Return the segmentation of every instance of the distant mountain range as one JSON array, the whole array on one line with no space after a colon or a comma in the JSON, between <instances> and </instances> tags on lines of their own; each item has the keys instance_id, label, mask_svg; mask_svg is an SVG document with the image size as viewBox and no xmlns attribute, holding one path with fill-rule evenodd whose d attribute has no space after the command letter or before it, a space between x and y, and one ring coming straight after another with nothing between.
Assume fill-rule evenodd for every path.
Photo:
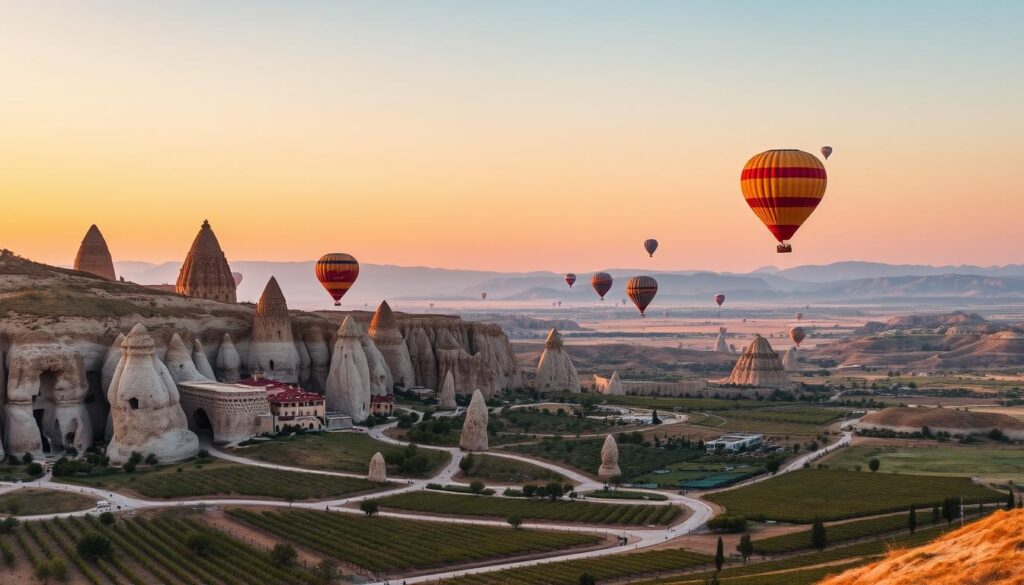
<instances>
[{"instance_id":1,"label":"distant mountain range","mask_svg":"<svg viewBox=\"0 0 1024 585\"><path fill-rule=\"evenodd\" d=\"M982 304L1024 301L1024 264L995 267L904 265L849 261L825 265L808 265L781 270L769 267L746 273L719 273L703 271L651 271L636 269L607 269L616 282L607 298L613 302L623 297L626 278L641 273L654 275L659 283L659 300L684 304L703 304L720 291L727 295L727 302L782 302L799 303L855 301L900 304L959 302ZM349 305L374 304L383 298L396 301L476 301L484 290L490 301L527 302L590 302L595 296L589 285L590 273L580 273L573 289L565 286L562 273L544 272L515 273L363 264L358 282L344 299ZM238 299L256 301L270 276L276 276L293 308L323 307L326 297L313 275L313 262L234 261L231 268L244 274ZM115 264L118 274L140 284L174 283L180 263L119 262Z\"/></svg>"}]
</instances>

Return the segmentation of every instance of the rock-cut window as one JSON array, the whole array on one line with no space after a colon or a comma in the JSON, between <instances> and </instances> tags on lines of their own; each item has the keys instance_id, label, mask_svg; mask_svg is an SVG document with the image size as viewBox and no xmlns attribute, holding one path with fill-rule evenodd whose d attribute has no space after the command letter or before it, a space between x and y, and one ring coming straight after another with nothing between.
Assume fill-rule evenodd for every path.
<instances>
[{"instance_id":1,"label":"rock-cut window","mask_svg":"<svg viewBox=\"0 0 1024 585\"><path fill-rule=\"evenodd\" d=\"M132 410L137 410L139 407L139 402L137 398L133 398L129 399L129 405Z\"/></svg>"}]
</instances>

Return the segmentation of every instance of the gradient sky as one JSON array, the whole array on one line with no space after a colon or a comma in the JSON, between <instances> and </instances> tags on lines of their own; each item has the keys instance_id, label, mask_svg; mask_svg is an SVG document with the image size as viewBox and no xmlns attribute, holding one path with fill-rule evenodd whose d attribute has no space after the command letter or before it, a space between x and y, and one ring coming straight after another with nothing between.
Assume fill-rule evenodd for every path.
<instances>
[{"instance_id":1,"label":"gradient sky","mask_svg":"<svg viewBox=\"0 0 1024 585\"><path fill-rule=\"evenodd\" d=\"M99 224L117 260L181 260L203 219L209 218L230 259L309 260L327 251L347 251L363 262L481 269L583 271L612 266L733 270L857 259L893 262L1002 264L1021 262L1020 233L1024 212L1024 178L1019 161L1024 122L1024 2L859 1L853 2L674 1L342 2L2 2L0 9L0 245L37 260L69 265L89 223ZM794 254L776 255L774 240L741 200L737 176L747 157L767 148L799 148L816 153L823 143L834 146L825 200L794 240ZM657 237L663 246L652 261L641 250L644 238Z\"/></svg>"}]
</instances>

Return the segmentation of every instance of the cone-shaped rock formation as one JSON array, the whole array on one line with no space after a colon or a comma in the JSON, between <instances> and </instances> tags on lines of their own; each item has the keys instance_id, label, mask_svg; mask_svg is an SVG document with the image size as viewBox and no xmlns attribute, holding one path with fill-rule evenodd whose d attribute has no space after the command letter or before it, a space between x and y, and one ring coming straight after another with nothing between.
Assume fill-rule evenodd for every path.
<instances>
[{"instance_id":1,"label":"cone-shaped rock formation","mask_svg":"<svg viewBox=\"0 0 1024 585\"><path fill-rule=\"evenodd\" d=\"M445 410L455 410L457 407L455 392L455 385L453 376L451 371L447 371L438 396L438 407Z\"/></svg>"},{"instance_id":2,"label":"cone-shaped rock formation","mask_svg":"<svg viewBox=\"0 0 1024 585\"><path fill-rule=\"evenodd\" d=\"M376 452L372 457L369 464L369 468L367 478L368 481L376 483L387 483L386 461L380 452Z\"/></svg>"},{"instance_id":3,"label":"cone-shaped rock formation","mask_svg":"<svg viewBox=\"0 0 1024 585\"><path fill-rule=\"evenodd\" d=\"M621 471L619 465L619 455L616 440L610 433L606 437L601 450L601 465L598 471L598 476L602 479L607 481L612 478L621 476Z\"/></svg>"},{"instance_id":4,"label":"cone-shaped rock formation","mask_svg":"<svg viewBox=\"0 0 1024 585\"><path fill-rule=\"evenodd\" d=\"M392 388L396 385L403 388L407 388L415 385L415 377L409 351L390 307L386 301L382 301L374 314L370 324L368 333L385 359L389 370L388 389Z\"/></svg>"},{"instance_id":5,"label":"cone-shaped rock formation","mask_svg":"<svg viewBox=\"0 0 1024 585\"><path fill-rule=\"evenodd\" d=\"M112 280L116 280L112 258L105 240L96 225L92 225L87 232L77 252L74 263L74 269Z\"/></svg>"},{"instance_id":6,"label":"cone-shaped rock formation","mask_svg":"<svg viewBox=\"0 0 1024 585\"><path fill-rule=\"evenodd\" d=\"M126 338L121 359L115 372L108 395L113 421L113 436L106 452L114 464L127 461L133 452L155 455L161 462L174 462L194 456L198 451L198 439L187 427L186 417L180 405L177 388L167 368L157 359L153 341L143 324L137 324Z\"/></svg>"},{"instance_id":7,"label":"cone-shaped rock formation","mask_svg":"<svg viewBox=\"0 0 1024 585\"><path fill-rule=\"evenodd\" d=\"M714 351L718 352L727 353L731 353L731 350L729 346L726 341L725 335L726 331L726 327L720 327Z\"/></svg>"},{"instance_id":8,"label":"cone-shaped rock formation","mask_svg":"<svg viewBox=\"0 0 1024 585\"><path fill-rule=\"evenodd\" d=\"M782 364L786 372L797 372L799 368L797 356L797 348L794 347L787 350L783 355L782 360Z\"/></svg>"},{"instance_id":9,"label":"cone-shaped rock formation","mask_svg":"<svg viewBox=\"0 0 1024 585\"><path fill-rule=\"evenodd\" d=\"M184 261L176 283L176 292L184 295L230 303L236 303L236 285L224 253L208 221L204 221Z\"/></svg>"},{"instance_id":10,"label":"cone-shaped rock formation","mask_svg":"<svg viewBox=\"0 0 1024 585\"><path fill-rule=\"evenodd\" d=\"M360 330L352 317L347 316L339 329L326 386L326 410L341 412L351 417L353 421L360 422L366 419L370 412L370 400L371 396L368 363L360 342Z\"/></svg>"},{"instance_id":11,"label":"cone-shaped rock formation","mask_svg":"<svg viewBox=\"0 0 1024 585\"><path fill-rule=\"evenodd\" d=\"M774 351L767 340L760 335L756 334L751 343L740 356L730 376L721 382L732 385L764 388L781 389L789 386L789 380L780 358Z\"/></svg>"},{"instance_id":12,"label":"cone-shaped rock formation","mask_svg":"<svg viewBox=\"0 0 1024 585\"><path fill-rule=\"evenodd\" d=\"M473 394L467 411L460 438L460 449L467 451L488 451L488 436L487 432L488 420L488 410L483 396L480 390L475 390Z\"/></svg>"},{"instance_id":13,"label":"cone-shaped rock formation","mask_svg":"<svg viewBox=\"0 0 1024 585\"><path fill-rule=\"evenodd\" d=\"M257 304L251 336L249 342L247 365L250 372L261 371L266 379L289 383L297 383L300 369L300 356L293 337L291 320L285 298L275 278L271 276Z\"/></svg>"},{"instance_id":14,"label":"cone-shaped rock formation","mask_svg":"<svg viewBox=\"0 0 1024 585\"><path fill-rule=\"evenodd\" d=\"M370 384L371 394L377 396L389 395L393 393L393 386L389 385L388 381L391 377L387 362L384 356L370 337L367 329L363 324L355 323L360 330L360 343L366 356L370 375Z\"/></svg>"},{"instance_id":15,"label":"cone-shaped rock formation","mask_svg":"<svg viewBox=\"0 0 1024 585\"><path fill-rule=\"evenodd\" d=\"M241 358L235 347L229 334L225 332L216 359L217 371L220 380L226 382L237 382L240 378Z\"/></svg>"},{"instance_id":16,"label":"cone-shaped rock formation","mask_svg":"<svg viewBox=\"0 0 1024 585\"><path fill-rule=\"evenodd\" d=\"M198 339L194 339L193 344L192 359L199 373L204 377L210 380L216 380L215 374L203 347L202 343Z\"/></svg>"},{"instance_id":17,"label":"cone-shaped rock formation","mask_svg":"<svg viewBox=\"0 0 1024 585\"><path fill-rule=\"evenodd\" d=\"M538 364L536 376L535 387L539 392L558 391L581 392L577 371L563 345L563 341L557 328L552 328L545 342L545 347Z\"/></svg>"},{"instance_id":18,"label":"cone-shaped rock formation","mask_svg":"<svg viewBox=\"0 0 1024 585\"><path fill-rule=\"evenodd\" d=\"M191 353L184 344L178 333L174 333L170 341L163 361L176 384L183 382L204 381L209 381L209 379L202 375L198 370L193 362Z\"/></svg>"},{"instance_id":19,"label":"cone-shaped rock formation","mask_svg":"<svg viewBox=\"0 0 1024 585\"><path fill-rule=\"evenodd\" d=\"M625 389L620 379L618 371L614 371L608 383L607 388L605 393L611 395L625 395Z\"/></svg>"}]
</instances>

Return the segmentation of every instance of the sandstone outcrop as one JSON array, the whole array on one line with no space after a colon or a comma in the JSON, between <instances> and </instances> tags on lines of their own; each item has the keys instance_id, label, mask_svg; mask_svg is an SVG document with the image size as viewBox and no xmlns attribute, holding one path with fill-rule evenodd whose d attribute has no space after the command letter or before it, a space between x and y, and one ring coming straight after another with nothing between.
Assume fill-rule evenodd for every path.
<instances>
[{"instance_id":1,"label":"sandstone outcrop","mask_svg":"<svg viewBox=\"0 0 1024 585\"><path fill-rule=\"evenodd\" d=\"M110 280L116 280L112 258L105 240L96 225L92 225L87 232L77 252L74 263L74 269L92 274Z\"/></svg>"},{"instance_id":2,"label":"sandstone outcrop","mask_svg":"<svg viewBox=\"0 0 1024 585\"><path fill-rule=\"evenodd\" d=\"M384 484L387 483L387 478L386 463L383 456L380 452L376 452L371 458L368 471L367 480L371 482Z\"/></svg>"},{"instance_id":3,"label":"sandstone outcrop","mask_svg":"<svg viewBox=\"0 0 1024 585\"><path fill-rule=\"evenodd\" d=\"M756 333L751 343L740 356L729 377L719 382L729 385L776 389L783 389L790 386L790 382L779 356L774 351L767 340Z\"/></svg>"},{"instance_id":4,"label":"sandstone outcrop","mask_svg":"<svg viewBox=\"0 0 1024 585\"><path fill-rule=\"evenodd\" d=\"M371 394L375 396L381 396L388 395L393 393L393 387L387 384L390 375L387 363L384 356L370 337L367 329L361 325L357 324L360 329L360 343L366 356L370 375L370 386Z\"/></svg>"},{"instance_id":5,"label":"sandstone outcrop","mask_svg":"<svg viewBox=\"0 0 1024 585\"><path fill-rule=\"evenodd\" d=\"M597 475L603 480L607 481L613 478L621 476L621 471L619 465L619 455L616 440L610 433L606 437L601 450L601 464Z\"/></svg>"},{"instance_id":6,"label":"sandstone outcrop","mask_svg":"<svg viewBox=\"0 0 1024 585\"><path fill-rule=\"evenodd\" d=\"M164 363L168 370L172 378L176 384L183 382L201 382L210 380L200 373L193 362L191 353L186 347L178 333L174 333L171 338L164 359Z\"/></svg>"},{"instance_id":7,"label":"sandstone outcrop","mask_svg":"<svg viewBox=\"0 0 1024 585\"><path fill-rule=\"evenodd\" d=\"M306 327L302 337L302 341L308 353L310 361L310 373L308 384L317 391L322 392L326 391L326 383L329 373L331 358L331 349L327 334L322 327Z\"/></svg>"},{"instance_id":8,"label":"sandstone outcrop","mask_svg":"<svg viewBox=\"0 0 1024 585\"><path fill-rule=\"evenodd\" d=\"M445 375L438 397L438 408L445 410L455 410L457 407L454 379L450 370Z\"/></svg>"},{"instance_id":9,"label":"sandstone outcrop","mask_svg":"<svg viewBox=\"0 0 1024 585\"><path fill-rule=\"evenodd\" d=\"M378 307L370 323L368 333L385 359L390 375L387 381L388 389L397 386L405 388L413 387L416 383L408 348L390 307L386 301L382 301Z\"/></svg>"},{"instance_id":10,"label":"sandstone outcrop","mask_svg":"<svg viewBox=\"0 0 1024 585\"><path fill-rule=\"evenodd\" d=\"M208 221L204 221L181 267L175 290L179 294L228 303L236 303L236 285L224 253Z\"/></svg>"},{"instance_id":11,"label":"sandstone outcrop","mask_svg":"<svg viewBox=\"0 0 1024 585\"><path fill-rule=\"evenodd\" d=\"M199 339L193 339L193 345L192 358L195 366L201 376L209 380L216 380L216 376L210 363L203 346Z\"/></svg>"},{"instance_id":12,"label":"sandstone outcrop","mask_svg":"<svg viewBox=\"0 0 1024 585\"><path fill-rule=\"evenodd\" d=\"M611 395L625 395L626 393L623 385L620 379L618 371L614 371L608 383L605 393Z\"/></svg>"},{"instance_id":13,"label":"sandstone outcrop","mask_svg":"<svg viewBox=\"0 0 1024 585\"><path fill-rule=\"evenodd\" d=\"M539 392L560 391L581 392L577 371L564 347L562 338L556 327L552 328L545 342L545 348L538 363L535 383L535 387Z\"/></svg>"},{"instance_id":14,"label":"sandstone outcrop","mask_svg":"<svg viewBox=\"0 0 1024 585\"><path fill-rule=\"evenodd\" d=\"M715 352L730 353L732 351L725 338L726 328L724 327L720 327L719 332L714 350Z\"/></svg>"},{"instance_id":15,"label":"sandstone outcrop","mask_svg":"<svg viewBox=\"0 0 1024 585\"><path fill-rule=\"evenodd\" d=\"M113 436L105 454L115 463L125 462L134 451L144 455L153 454L162 462L175 462L194 456L198 451L198 439L187 427L186 417L179 403L178 391L169 371L156 357L154 343L143 324L137 324L125 339L122 357L115 372L108 395L113 421Z\"/></svg>"},{"instance_id":16,"label":"sandstone outcrop","mask_svg":"<svg viewBox=\"0 0 1024 585\"><path fill-rule=\"evenodd\" d=\"M247 365L250 372L260 371L266 379L295 384L299 381L300 356L293 337L291 321L286 301L276 279L271 276L257 304L249 346Z\"/></svg>"},{"instance_id":17,"label":"sandstone outcrop","mask_svg":"<svg viewBox=\"0 0 1024 585\"><path fill-rule=\"evenodd\" d=\"M473 394L465 415L465 419L460 437L460 448L465 451L488 451L488 435L487 431L488 421L488 410L482 393L477 389Z\"/></svg>"},{"instance_id":18,"label":"sandstone outcrop","mask_svg":"<svg viewBox=\"0 0 1024 585\"><path fill-rule=\"evenodd\" d=\"M124 333L118 333L117 337L106 353L101 372L101 381L102 389L104 393L108 390L118 363L122 354L122 346L125 340Z\"/></svg>"},{"instance_id":19,"label":"sandstone outcrop","mask_svg":"<svg viewBox=\"0 0 1024 585\"><path fill-rule=\"evenodd\" d=\"M241 362L241 358L233 343L229 333L224 333L218 352L216 361L218 378L224 382L237 382L240 378Z\"/></svg>"},{"instance_id":20,"label":"sandstone outcrop","mask_svg":"<svg viewBox=\"0 0 1024 585\"><path fill-rule=\"evenodd\" d=\"M797 354L797 348L793 347L784 352L782 359L782 365L787 372L797 372L799 369Z\"/></svg>"},{"instance_id":21,"label":"sandstone outcrop","mask_svg":"<svg viewBox=\"0 0 1024 585\"><path fill-rule=\"evenodd\" d=\"M352 317L346 317L338 333L327 381L326 398L326 411L337 411L348 415L356 422L361 422L369 416L371 395L368 363L360 342L360 330Z\"/></svg>"}]
</instances>

